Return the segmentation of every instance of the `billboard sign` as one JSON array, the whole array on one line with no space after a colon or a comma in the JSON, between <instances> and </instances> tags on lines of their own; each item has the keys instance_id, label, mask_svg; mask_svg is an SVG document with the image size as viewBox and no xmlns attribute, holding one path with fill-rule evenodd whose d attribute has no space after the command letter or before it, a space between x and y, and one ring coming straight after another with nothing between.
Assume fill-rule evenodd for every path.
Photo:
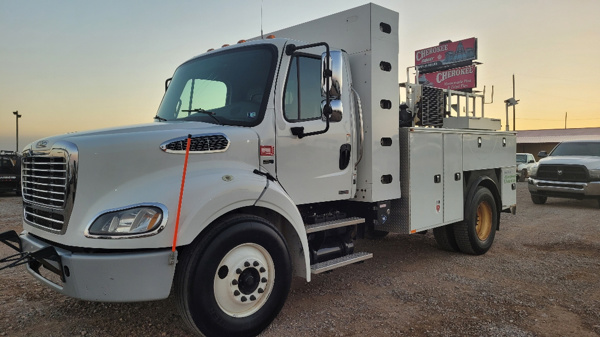
<instances>
[{"instance_id":1,"label":"billboard sign","mask_svg":"<svg viewBox=\"0 0 600 337\"><path fill-rule=\"evenodd\" d=\"M418 80L419 84L430 86L437 88L444 89L459 90L475 88L477 86L476 79L476 65L470 65L464 67L454 68L446 70L429 73L421 73Z\"/></svg>"},{"instance_id":2,"label":"billboard sign","mask_svg":"<svg viewBox=\"0 0 600 337\"><path fill-rule=\"evenodd\" d=\"M415 65L420 71L437 70L436 68L445 67L453 64L457 64L470 61L477 59L477 38L470 38L468 39L452 42L441 43L440 45L415 51Z\"/></svg>"}]
</instances>

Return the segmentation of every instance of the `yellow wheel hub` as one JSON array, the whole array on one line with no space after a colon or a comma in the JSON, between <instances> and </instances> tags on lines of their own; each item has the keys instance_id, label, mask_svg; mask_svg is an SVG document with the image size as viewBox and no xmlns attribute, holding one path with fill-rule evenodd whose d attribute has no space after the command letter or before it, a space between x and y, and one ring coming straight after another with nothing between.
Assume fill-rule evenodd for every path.
<instances>
[{"instance_id":1,"label":"yellow wheel hub","mask_svg":"<svg viewBox=\"0 0 600 337\"><path fill-rule=\"evenodd\" d=\"M487 201L483 201L478 205L477 212L477 222L476 229L477 235L480 240L485 241L489 236L492 230L493 221L492 216L492 210L491 206Z\"/></svg>"}]
</instances>

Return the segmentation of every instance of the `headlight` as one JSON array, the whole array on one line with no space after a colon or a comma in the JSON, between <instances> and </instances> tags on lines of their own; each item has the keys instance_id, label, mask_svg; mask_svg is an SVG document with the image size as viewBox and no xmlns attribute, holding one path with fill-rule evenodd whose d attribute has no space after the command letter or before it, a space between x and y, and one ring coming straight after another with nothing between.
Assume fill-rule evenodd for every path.
<instances>
[{"instance_id":1,"label":"headlight","mask_svg":"<svg viewBox=\"0 0 600 337\"><path fill-rule=\"evenodd\" d=\"M535 177L537 174L537 172L539 164L537 164L533 165L530 169L529 174L531 177Z\"/></svg>"},{"instance_id":2,"label":"headlight","mask_svg":"<svg viewBox=\"0 0 600 337\"><path fill-rule=\"evenodd\" d=\"M90 226L86 233L87 236L133 236L154 234L158 231L163 219L163 212L160 207L150 206L142 206L106 213L98 217Z\"/></svg>"},{"instance_id":3,"label":"headlight","mask_svg":"<svg viewBox=\"0 0 600 337\"><path fill-rule=\"evenodd\" d=\"M590 169L589 172L590 180L600 180L600 169Z\"/></svg>"}]
</instances>

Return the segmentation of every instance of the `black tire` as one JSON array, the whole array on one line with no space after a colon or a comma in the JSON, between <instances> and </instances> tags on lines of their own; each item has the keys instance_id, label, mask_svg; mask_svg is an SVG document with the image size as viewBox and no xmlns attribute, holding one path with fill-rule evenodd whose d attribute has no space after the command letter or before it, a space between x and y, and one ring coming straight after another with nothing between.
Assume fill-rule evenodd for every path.
<instances>
[{"instance_id":1,"label":"black tire","mask_svg":"<svg viewBox=\"0 0 600 337\"><path fill-rule=\"evenodd\" d=\"M475 192L472 198L465 209L465 217L464 221L454 224L454 233L457 245L462 252L467 254L480 255L485 253L491 248L498 223L498 213L495 200L493 195L488 188L479 186Z\"/></svg>"},{"instance_id":2,"label":"black tire","mask_svg":"<svg viewBox=\"0 0 600 337\"><path fill-rule=\"evenodd\" d=\"M528 177L527 169L522 169L522 170L519 181L523 182L527 181L527 175Z\"/></svg>"},{"instance_id":3,"label":"black tire","mask_svg":"<svg viewBox=\"0 0 600 337\"><path fill-rule=\"evenodd\" d=\"M435 228L433 230L434 237L441 249L452 252L456 252L460 251L457 243L455 238L453 224L447 225Z\"/></svg>"},{"instance_id":4,"label":"black tire","mask_svg":"<svg viewBox=\"0 0 600 337\"><path fill-rule=\"evenodd\" d=\"M279 231L268 221L259 217L248 215L235 215L222 220L199 240L195 241L183 252L175 274L175 297L182 317L192 331L208 336L255 336L265 329L279 313L284 304L289 292L292 277L291 260L285 240Z\"/></svg>"},{"instance_id":5,"label":"black tire","mask_svg":"<svg viewBox=\"0 0 600 337\"><path fill-rule=\"evenodd\" d=\"M531 200L532 200L534 204L545 204L547 200L547 197L545 196L543 196L531 194Z\"/></svg>"}]
</instances>

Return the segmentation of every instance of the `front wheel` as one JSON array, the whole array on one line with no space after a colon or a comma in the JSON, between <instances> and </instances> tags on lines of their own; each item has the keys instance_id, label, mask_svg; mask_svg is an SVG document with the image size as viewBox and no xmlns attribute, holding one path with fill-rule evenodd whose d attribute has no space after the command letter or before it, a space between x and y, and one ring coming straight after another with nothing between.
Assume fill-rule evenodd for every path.
<instances>
[{"instance_id":1,"label":"front wheel","mask_svg":"<svg viewBox=\"0 0 600 337\"><path fill-rule=\"evenodd\" d=\"M533 203L536 204L545 204L547 200L547 198L546 196L542 196L536 195L531 194L531 198Z\"/></svg>"},{"instance_id":2,"label":"front wheel","mask_svg":"<svg viewBox=\"0 0 600 337\"><path fill-rule=\"evenodd\" d=\"M253 336L258 334L268 326L281 310L289 292L291 281L291 259L284 239L280 232L265 219L248 215L238 215L224 219L199 241L193 243L185 252L177 269L175 279L175 292L179 309L184 320L193 331L208 336Z\"/></svg>"},{"instance_id":3,"label":"front wheel","mask_svg":"<svg viewBox=\"0 0 600 337\"><path fill-rule=\"evenodd\" d=\"M462 252L470 254L479 255L486 253L491 248L498 223L498 214L495 200L493 195L489 189L480 186L476 190L465 211L465 217L464 221L454 224L454 233L457 245Z\"/></svg>"}]
</instances>

